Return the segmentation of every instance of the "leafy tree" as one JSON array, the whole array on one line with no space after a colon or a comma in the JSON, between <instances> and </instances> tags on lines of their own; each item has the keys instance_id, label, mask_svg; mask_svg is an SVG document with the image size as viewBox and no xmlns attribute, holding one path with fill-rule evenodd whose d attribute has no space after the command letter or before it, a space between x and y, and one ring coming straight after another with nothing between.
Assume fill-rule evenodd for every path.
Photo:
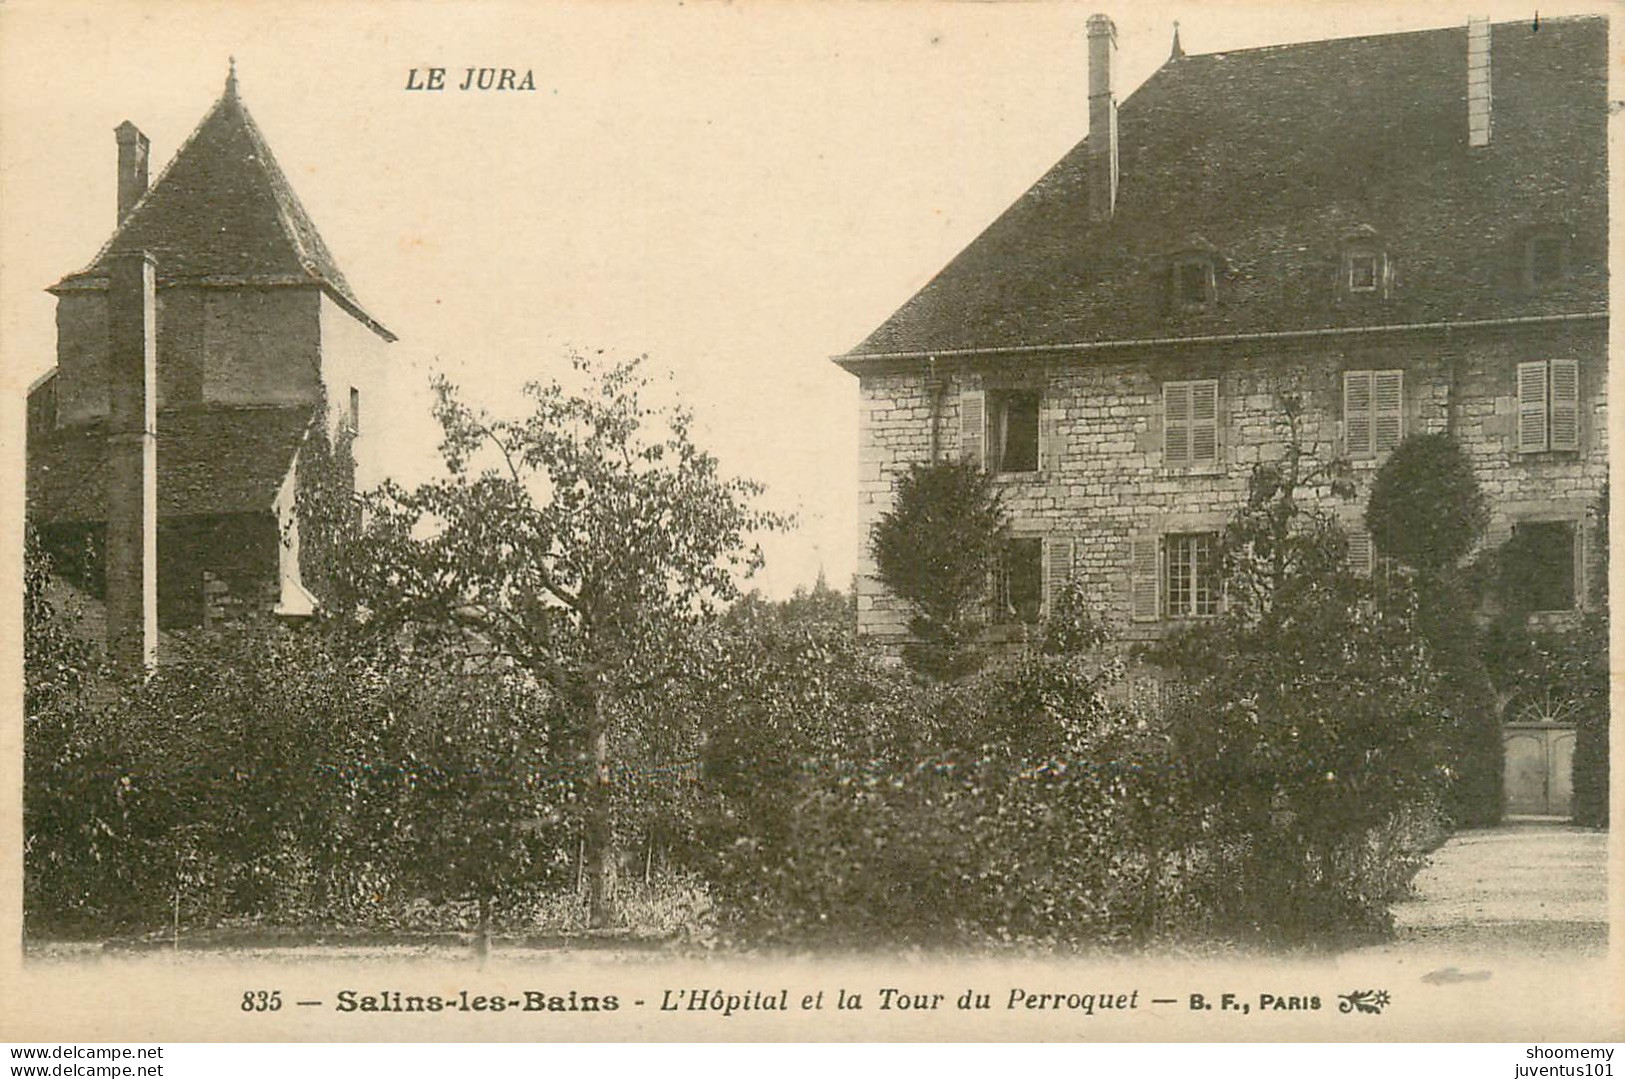
<instances>
[{"instance_id":1,"label":"leafy tree","mask_svg":"<svg viewBox=\"0 0 1625 1079\"><path fill-rule=\"evenodd\" d=\"M1444 433L1408 436L1392 453L1374 478L1365 518L1377 554L1412 570L1406 586L1415 588L1417 631L1426 643L1439 679L1434 695L1457 751L1453 767L1449 810L1459 825L1492 823L1500 817L1501 741L1495 695L1483 657L1483 638L1475 617L1481 587L1476 568L1461 565L1483 533L1488 517L1487 503L1466 454Z\"/></svg>"},{"instance_id":2,"label":"leafy tree","mask_svg":"<svg viewBox=\"0 0 1625 1079\"><path fill-rule=\"evenodd\" d=\"M369 736L371 755L339 762L339 790L355 793L359 831L377 863L402 890L437 901L472 899L477 903L476 946L481 955L488 951L494 905L570 881L578 822L571 811L575 782L549 745L545 704L530 681L517 671L472 672L442 658L416 655L398 658L383 674L388 684L383 720Z\"/></svg>"},{"instance_id":3,"label":"leafy tree","mask_svg":"<svg viewBox=\"0 0 1625 1079\"><path fill-rule=\"evenodd\" d=\"M447 644L526 671L548 693L554 714L552 743L576 761L586 821L592 925L610 925L615 870L613 804L617 765L635 756L644 731L631 730L617 701L663 678L673 641L705 613L737 593L737 580L760 565L761 553L748 539L753 532L784 526L785 518L753 508L759 484L720 477L717 460L694 444L686 409L654 410L643 402L642 359L608 364L575 354L571 368L590 385L577 394L556 383L527 385L528 415L499 419L466 404L444 379L435 384L445 475L409 490L390 482L365 498L366 528L343 562L352 578L346 594L365 597L368 625L377 633L410 630L426 641Z\"/></svg>"},{"instance_id":4,"label":"leafy tree","mask_svg":"<svg viewBox=\"0 0 1625 1079\"><path fill-rule=\"evenodd\" d=\"M1488 507L1469 461L1457 443L1444 434L1410 435L1395 448L1374 479L1365 518L1378 552L1421 571L1441 572L1456 565L1469 553L1486 527Z\"/></svg>"},{"instance_id":5,"label":"leafy tree","mask_svg":"<svg viewBox=\"0 0 1625 1079\"><path fill-rule=\"evenodd\" d=\"M73 619L54 605L50 596L54 564L32 528L25 531L24 608L25 716L39 716L53 709L72 706L80 701L89 686L97 666L97 650L75 632Z\"/></svg>"},{"instance_id":6,"label":"leafy tree","mask_svg":"<svg viewBox=\"0 0 1625 1079\"><path fill-rule=\"evenodd\" d=\"M1414 594L1399 586L1376 596L1349 568L1345 538L1332 515L1321 507L1325 493L1346 489L1340 464L1318 464L1300 448L1295 431L1282 462L1257 466L1249 482L1248 500L1227 525L1220 544L1226 603L1219 617L1193 626L1152 651L1153 657L1178 672L1191 699L1171 714L1176 753L1186 762L1200 819L1229 841L1213 853L1235 869L1214 878L1215 905L1270 936L1300 937L1337 929L1367 929L1381 919L1392 893L1371 883L1367 859L1372 836L1432 802L1442 784L1445 755L1431 696L1435 676L1417 631Z\"/></svg>"},{"instance_id":7,"label":"leafy tree","mask_svg":"<svg viewBox=\"0 0 1625 1079\"><path fill-rule=\"evenodd\" d=\"M917 639L905 650L905 659L917 670L943 678L959 677L977 665L976 648L989 581L1001 555L1008 522L989 476L974 464L950 461L914 466L898 480L894 505L872 528L870 542L881 582L916 609L909 628Z\"/></svg>"}]
</instances>

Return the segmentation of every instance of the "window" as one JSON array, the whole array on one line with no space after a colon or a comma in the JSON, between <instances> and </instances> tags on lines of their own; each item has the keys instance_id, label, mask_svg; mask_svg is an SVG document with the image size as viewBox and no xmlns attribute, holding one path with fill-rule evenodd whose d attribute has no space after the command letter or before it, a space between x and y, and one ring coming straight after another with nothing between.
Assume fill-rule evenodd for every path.
<instances>
[{"instance_id":1,"label":"window","mask_svg":"<svg viewBox=\"0 0 1625 1079\"><path fill-rule=\"evenodd\" d=\"M1215 274L1212 260L1204 256L1188 256L1174 260L1173 269L1173 287L1175 308L1186 311L1199 311L1208 309L1214 301L1215 289Z\"/></svg>"},{"instance_id":2,"label":"window","mask_svg":"<svg viewBox=\"0 0 1625 1079\"><path fill-rule=\"evenodd\" d=\"M1169 534L1164 541L1166 593L1165 615L1169 618L1203 617L1217 614L1216 568L1214 558L1217 542L1216 533Z\"/></svg>"},{"instance_id":3,"label":"window","mask_svg":"<svg viewBox=\"0 0 1625 1079\"><path fill-rule=\"evenodd\" d=\"M1345 258L1347 287L1350 292L1359 293L1377 292L1380 276L1379 266L1380 258L1374 251L1354 251L1348 253Z\"/></svg>"},{"instance_id":4,"label":"window","mask_svg":"<svg viewBox=\"0 0 1625 1079\"><path fill-rule=\"evenodd\" d=\"M1131 541L1131 615L1136 622L1213 616L1218 613L1219 596L1217 551L1218 532L1207 531L1133 537Z\"/></svg>"},{"instance_id":5,"label":"window","mask_svg":"<svg viewBox=\"0 0 1625 1079\"><path fill-rule=\"evenodd\" d=\"M1041 396L1037 391L989 391L987 395L988 428L987 435L988 470L994 472L1019 472L1036 471L1039 467L1040 412Z\"/></svg>"},{"instance_id":6,"label":"window","mask_svg":"<svg viewBox=\"0 0 1625 1079\"><path fill-rule=\"evenodd\" d=\"M1516 594L1516 601L1525 611L1540 612L1572 610L1578 605L1579 552L1576 541L1576 523L1571 521L1525 521L1515 524L1511 545L1505 555L1508 573L1505 582Z\"/></svg>"},{"instance_id":7,"label":"window","mask_svg":"<svg viewBox=\"0 0 1625 1079\"><path fill-rule=\"evenodd\" d=\"M1218 457L1217 420L1218 380L1166 382L1163 387L1164 403L1164 463L1168 466L1187 466L1217 463Z\"/></svg>"},{"instance_id":8,"label":"window","mask_svg":"<svg viewBox=\"0 0 1625 1079\"><path fill-rule=\"evenodd\" d=\"M960 448L962 457L994 473L1029 473L1056 466L1063 450L1058 411L1044 408L1042 391L1030 388L1013 389L965 390L960 393Z\"/></svg>"},{"instance_id":9,"label":"window","mask_svg":"<svg viewBox=\"0 0 1625 1079\"><path fill-rule=\"evenodd\" d=\"M1040 617L1043 594L1043 540L1036 538L1017 538L1009 541L995 570L992 590L990 620L994 623L1036 623Z\"/></svg>"},{"instance_id":10,"label":"window","mask_svg":"<svg viewBox=\"0 0 1625 1079\"><path fill-rule=\"evenodd\" d=\"M1345 452L1352 457L1369 457L1385 453L1396 447L1403 437L1403 372L1399 370L1372 371L1361 370L1344 372L1344 426Z\"/></svg>"},{"instance_id":11,"label":"window","mask_svg":"<svg viewBox=\"0 0 1625 1079\"><path fill-rule=\"evenodd\" d=\"M1516 447L1519 453L1578 450L1579 403L1578 362L1570 358L1519 363L1517 369L1518 422Z\"/></svg>"},{"instance_id":12,"label":"window","mask_svg":"<svg viewBox=\"0 0 1625 1079\"><path fill-rule=\"evenodd\" d=\"M1336 289L1341 299L1354 300L1364 297L1387 298L1393 290L1395 266L1384 241L1375 229L1368 225L1360 225L1344 235L1338 244L1340 273L1336 279Z\"/></svg>"},{"instance_id":13,"label":"window","mask_svg":"<svg viewBox=\"0 0 1625 1079\"><path fill-rule=\"evenodd\" d=\"M353 433L359 433L360 392L358 388L352 386L349 391L349 401L348 424L349 430Z\"/></svg>"},{"instance_id":14,"label":"window","mask_svg":"<svg viewBox=\"0 0 1625 1079\"><path fill-rule=\"evenodd\" d=\"M1546 232L1533 235L1526 241L1525 260L1526 283L1532 288L1537 288L1565 277L1567 266L1567 240L1560 234Z\"/></svg>"}]
</instances>

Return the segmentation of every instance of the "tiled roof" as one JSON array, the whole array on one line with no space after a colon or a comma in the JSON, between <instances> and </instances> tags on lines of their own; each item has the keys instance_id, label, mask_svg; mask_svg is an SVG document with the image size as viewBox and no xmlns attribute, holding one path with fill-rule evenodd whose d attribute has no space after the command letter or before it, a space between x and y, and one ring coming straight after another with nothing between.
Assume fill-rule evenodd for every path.
<instances>
[{"instance_id":1,"label":"tiled roof","mask_svg":"<svg viewBox=\"0 0 1625 1079\"><path fill-rule=\"evenodd\" d=\"M308 284L325 286L334 298L386 337L393 336L365 312L313 224L237 92L234 76L222 95L88 267L61 280L56 290L105 284L108 257L117 252L146 251L155 256L159 284L202 281L229 284Z\"/></svg>"},{"instance_id":2,"label":"tiled roof","mask_svg":"<svg viewBox=\"0 0 1625 1079\"><path fill-rule=\"evenodd\" d=\"M310 406L289 407L212 407L160 411L157 422L158 511L161 518L270 511L313 415ZM100 422L52 431L29 446L27 501L29 515L40 522L98 521L106 518L105 429Z\"/></svg>"},{"instance_id":3,"label":"tiled roof","mask_svg":"<svg viewBox=\"0 0 1625 1079\"><path fill-rule=\"evenodd\" d=\"M1468 147L1466 27L1336 40L1206 55L1174 56L1119 107L1120 181L1115 215L1093 223L1088 206L1087 141L1074 148L914 297L848 356L1388 325L1607 311L1607 22L1597 16L1497 24L1492 31L1493 139L1487 148ZM1341 294L1335 285L1343 239L1369 230L1395 263L1396 276L1388 298ZM1169 301L1170 257L1194 249L1214 252L1218 300L1208 311L1181 313ZM1523 280L1523 238L1535 227L1556 227L1570 237L1567 278L1534 291Z\"/></svg>"}]
</instances>

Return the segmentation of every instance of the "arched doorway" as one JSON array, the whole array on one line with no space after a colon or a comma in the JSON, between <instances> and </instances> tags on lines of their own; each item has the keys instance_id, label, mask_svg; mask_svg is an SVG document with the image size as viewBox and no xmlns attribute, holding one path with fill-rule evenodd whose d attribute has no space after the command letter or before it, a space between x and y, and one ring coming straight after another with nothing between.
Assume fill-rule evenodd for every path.
<instances>
[{"instance_id":1,"label":"arched doorway","mask_svg":"<svg viewBox=\"0 0 1625 1079\"><path fill-rule=\"evenodd\" d=\"M1503 731L1503 788L1504 810L1508 816L1570 817L1573 813L1573 760L1576 737L1573 702L1546 691L1514 710Z\"/></svg>"}]
</instances>

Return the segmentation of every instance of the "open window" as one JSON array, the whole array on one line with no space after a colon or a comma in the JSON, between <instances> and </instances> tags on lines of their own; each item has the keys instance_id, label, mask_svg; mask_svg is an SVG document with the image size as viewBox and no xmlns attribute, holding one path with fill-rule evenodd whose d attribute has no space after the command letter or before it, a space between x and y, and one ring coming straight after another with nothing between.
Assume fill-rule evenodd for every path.
<instances>
[{"instance_id":1,"label":"open window","mask_svg":"<svg viewBox=\"0 0 1625 1079\"><path fill-rule=\"evenodd\" d=\"M1035 472L1040 467L1041 393L1030 390L993 390L987 392L987 469L992 472Z\"/></svg>"},{"instance_id":2,"label":"open window","mask_svg":"<svg viewBox=\"0 0 1625 1079\"><path fill-rule=\"evenodd\" d=\"M1058 467L1064 448L1059 409L1045 407L1043 391L1030 385L1022 386L963 390L960 394L960 450L963 458L995 474L1032 473Z\"/></svg>"},{"instance_id":3,"label":"open window","mask_svg":"<svg viewBox=\"0 0 1625 1079\"><path fill-rule=\"evenodd\" d=\"M1516 522L1511 538L1500 554L1503 595L1517 609L1533 613L1573 610L1580 606L1582 565L1579 522L1569 520L1531 520Z\"/></svg>"},{"instance_id":4,"label":"open window","mask_svg":"<svg viewBox=\"0 0 1625 1079\"><path fill-rule=\"evenodd\" d=\"M996 624L1035 623L1041 618L1044 589L1044 542L1040 538L1022 537L1009 540L995 569L990 598L990 621Z\"/></svg>"}]
</instances>

